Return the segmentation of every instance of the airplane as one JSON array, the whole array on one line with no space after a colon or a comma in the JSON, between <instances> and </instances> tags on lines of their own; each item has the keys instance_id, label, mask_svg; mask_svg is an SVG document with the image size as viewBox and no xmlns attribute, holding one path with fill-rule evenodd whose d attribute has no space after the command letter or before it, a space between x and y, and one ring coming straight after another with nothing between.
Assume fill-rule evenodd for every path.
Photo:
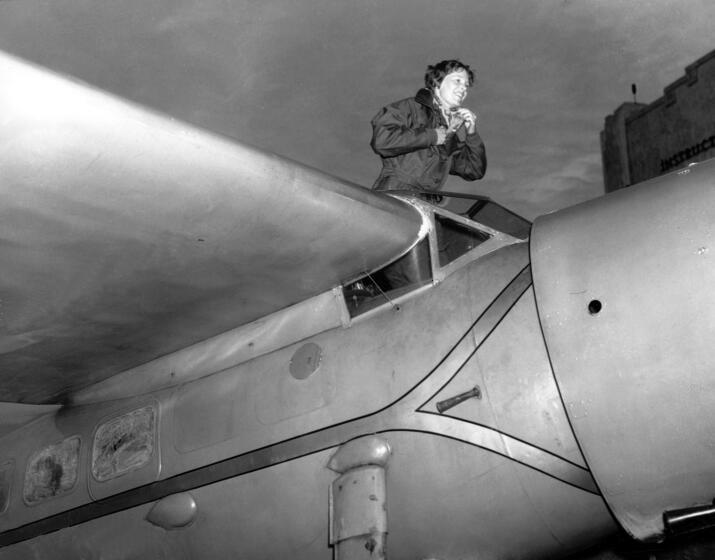
<instances>
[{"instance_id":1,"label":"airplane","mask_svg":"<svg viewBox=\"0 0 715 560\"><path fill-rule=\"evenodd\" d=\"M715 332L715 164L707 161L528 222L488 198L476 196L470 209L458 214L415 193L379 193L154 112L6 54L0 54L0 349L0 559L337 559L486 560L564 558L619 534L650 544L715 526L715 356L711 350ZM399 260L409 263L416 274L401 286L388 281L386 271Z\"/></svg>"}]
</instances>

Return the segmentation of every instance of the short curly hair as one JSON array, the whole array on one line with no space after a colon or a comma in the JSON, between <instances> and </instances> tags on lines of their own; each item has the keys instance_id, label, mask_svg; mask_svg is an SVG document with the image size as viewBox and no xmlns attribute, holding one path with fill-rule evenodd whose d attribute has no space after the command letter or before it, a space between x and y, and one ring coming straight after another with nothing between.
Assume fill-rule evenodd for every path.
<instances>
[{"instance_id":1,"label":"short curly hair","mask_svg":"<svg viewBox=\"0 0 715 560\"><path fill-rule=\"evenodd\" d=\"M438 88L445 76L455 71L464 70L466 71L469 79L469 86L472 86L474 82L474 73L468 65L458 60L451 59L453 60L444 60L436 64L428 66L427 71L424 78L426 87L431 90Z\"/></svg>"}]
</instances>

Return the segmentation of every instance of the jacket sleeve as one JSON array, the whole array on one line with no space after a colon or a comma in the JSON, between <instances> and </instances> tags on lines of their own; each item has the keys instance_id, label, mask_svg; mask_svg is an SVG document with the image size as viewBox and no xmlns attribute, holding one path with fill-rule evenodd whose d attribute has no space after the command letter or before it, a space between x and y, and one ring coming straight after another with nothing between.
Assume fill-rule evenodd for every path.
<instances>
[{"instance_id":1,"label":"jacket sleeve","mask_svg":"<svg viewBox=\"0 0 715 560\"><path fill-rule=\"evenodd\" d=\"M408 109L397 105L390 105L380 110L372 121L373 133L371 143L372 149L379 155L383 157L391 157L430 147L437 143L437 132L433 129L424 127L412 128L408 125Z\"/></svg>"},{"instance_id":2,"label":"jacket sleeve","mask_svg":"<svg viewBox=\"0 0 715 560\"><path fill-rule=\"evenodd\" d=\"M457 148L452 154L452 163L450 169L450 174L458 176L468 181L473 181L482 178L486 172L487 163L485 146L478 132L473 133L475 134L467 135L464 141L459 143Z\"/></svg>"}]
</instances>

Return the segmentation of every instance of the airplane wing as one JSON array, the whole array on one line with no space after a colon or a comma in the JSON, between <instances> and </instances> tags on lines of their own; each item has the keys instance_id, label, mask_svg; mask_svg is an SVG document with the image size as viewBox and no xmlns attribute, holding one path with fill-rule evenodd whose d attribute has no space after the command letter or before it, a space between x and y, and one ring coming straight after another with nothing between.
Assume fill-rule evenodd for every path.
<instances>
[{"instance_id":1,"label":"airplane wing","mask_svg":"<svg viewBox=\"0 0 715 560\"><path fill-rule=\"evenodd\" d=\"M0 53L0 353L0 401L41 404L62 402L68 394L122 371L279 310L378 267L410 248L419 235L423 219L412 207L328 175L157 114Z\"/></svg>"}]
</instances>

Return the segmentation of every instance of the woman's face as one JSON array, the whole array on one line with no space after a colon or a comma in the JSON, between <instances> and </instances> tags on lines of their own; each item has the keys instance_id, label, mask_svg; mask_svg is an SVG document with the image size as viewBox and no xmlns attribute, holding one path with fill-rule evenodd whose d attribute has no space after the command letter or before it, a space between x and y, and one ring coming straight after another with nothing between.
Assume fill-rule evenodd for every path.
<instances>
[{"instance_id":1,"label":"woman's face","mask_svg":"<svg viewBox=\"0 0 715 560\"><path fill-rule=\"evenodd\" d=\"M447 108L460 107L463 103L467 96L467 91L469 87L469 77L466 70L460 69L446 75L437 89L436 93L442 102Z\"/></svg>"}]
</instances>

